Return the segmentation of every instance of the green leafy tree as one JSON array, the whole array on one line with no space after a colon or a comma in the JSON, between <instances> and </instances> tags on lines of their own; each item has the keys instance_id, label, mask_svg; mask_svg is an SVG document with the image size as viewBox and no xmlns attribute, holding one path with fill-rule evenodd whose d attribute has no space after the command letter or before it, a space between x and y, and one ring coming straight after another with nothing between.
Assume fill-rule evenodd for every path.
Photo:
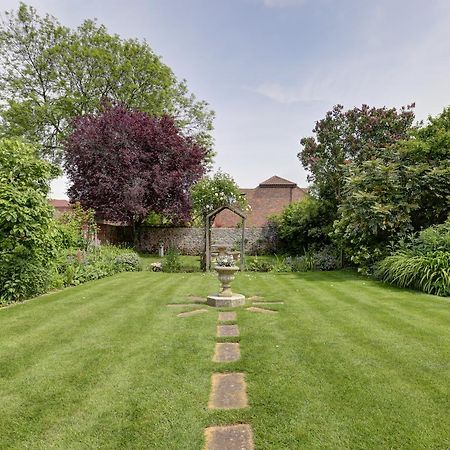
<instances>
[{"instance_id":1,"label":"green leafy tree","mask_svg":"<svg viewBox=\"0 0 450 450\"><path fill-rule=\"evenodd\" d=\"M344 189L344 199L338 210L339 218L334 224L334 231L333 236L340 247L344 249L351 261L365 271L369 269L373 263L387 255L389 242L397 239L412 230L411 213L417 209L418 205L411 202L405 192L403 182L398 163L392 162L388 164L380 158L364 162L361 166L353 165L349 171Z\"/></svg>"},{"instance_id":2,"label":"green leafy tree","mask_svg":"<svg viewBox=\"0 0 450 450\"><path fill-rule=\"evenodd\" d=\"M116 35L110 35L104 26L88 19L75 30L62 25L52 16L39 16L34 8L21 3L18 10L6 13L0 25L0 93L1 113L3 133L8 136L20 136L39 145L44 156L59 160L62 154L61 143L70 131L71 120L75 117L97 112L106 98L113 103L125 104L134 109L156 116L167 114L174 118L186 137L192 137L201 145L210 149L212 144L211 136L213 115L206 102L196 100L195 96L188 91L185 80L179 81L168 66L164 65L147 43L134 39L123 39Z\"/></svg>"},{"instance_id":3,"label":"green leafy tree","mask_svg":"<svg viewBox=\"0 0 450 450\"><path fill-rule=\"evenodd\" d=\"M310 249L322 247L330 243L329 234L332 230L330 214L330 208L326 205L325 201L319 200L312 197L308 197L301 201L293 203L287 206L280 215L272 218L271 222L275 225L279 248L292 254L301 255Z\"/></svg>"},{"instance_id":4,"label":"green leafy tree","mask_svg":"<svg viewBox=\"0 0 450 450\"><path fill-rule=\"evenodd\" d=\"M309 181L313 182L312 189L312 194L326 201L335 213L342 200L344 183L346 174L346 165L350 163L359 165L366 161L377 157L388 147L402 139L407 137L414 119L413 105L404 107L399 110L392 108L377 108L366 105L345 111L343 105L336 105L324 118L316 122L313 132L316 136L301 138L302 149L298 156L304 168L310 172Z\"/></svg>"},{"instance_id":5,"label":"green leafy tree","mask_svg":"<svg viewBox=\"0 0 450 450\"><path fill-rule=\"evenodd\" d=\"M248 208L247 202L233 178L228 174L219 171L212 176L206 176L196 183L191 189L191 193L194 222L198 224L204 224L207 215L222 205L233 205L243 210Z\"/></svg>"},{"instance_id":6,"label":"green leafy tree","mask_svg":"<svg viewBox=\"0 0 450 450\"><path fill-rule=\"evenodd\" d=\"M342 201L338 211L338 219L335 223L334 237L341 243L354 263L366 270L375 262L389 253L389 245L400 241L406 233L444 222L450 212L450 109L446 108L441 115L430 119L426 125L412 131L409 139L401 141L379 151L379 158L366 161L361 164L351 163L347 166L348 174L345 180Z\"/></svg>"},{"instance_id":7,"label":"green leafy tree","mask_svg":"<svg viewBox=\"0 0 450 450\"><path fill-rule=\"evenodd\" d=\"M20 300L45 291L50 281L50 270L52 259L56 254L58 242L55 223L53 219L53 209L49 204L47 198L50 180L59 173L58 169L38 157L33 147L17 140L4 139L0 139L0 303Z\"/></svg>"},{"instance_id":8,"label":"green leafy tree","mask_svg":"<svg viewBox=\"0 0 450 450\"><path fill-rule=\"evenodd\" d=\"M399 163L399 169L402 173L404 190L410 202L416 203L418 207L411 218L414 230L419 230L437 224L443 223L450 212L450 108L445 108L441 114L435 117L429 117L426 125L413 131L410 139L399 142L394 153L390 156L390 160L396 159Z\"/></svg>"}]
</instances>

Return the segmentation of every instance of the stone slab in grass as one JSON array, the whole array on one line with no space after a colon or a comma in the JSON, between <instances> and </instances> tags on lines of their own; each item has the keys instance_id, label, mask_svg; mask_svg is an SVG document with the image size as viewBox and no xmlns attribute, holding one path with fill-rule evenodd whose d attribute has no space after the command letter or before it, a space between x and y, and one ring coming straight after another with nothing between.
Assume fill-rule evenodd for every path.
<instances>
[{"instance_id":1,"label":"stone slab in grass","mask_svg":"<svg viewBox=\"0 0 450 450\"><path fill-rule=\"evenodd\" d=\"M254 300L253 305L281 305L285 303L281 301L280 301L255 301Z\"/></svg>"},{"instance_id":2,"label":"stone slab in grass","mask_svg":"<svg viewBox=\"0 0 450 450\"><path fill-rule=\"evenodd\" d=\"M235 337L239 336L239 329L237 325L218 325L217 328L217 337Z\"/></svg>"},{"instance_id":3,"label":"stone slab in grass","mask_svg":"<svg viewBox=\"0 0 450 450\"><path fill-rule=\"evenodd\" d=\"M168 307L197 307L200 305L197 303L175 303L171 304L167 304Z\"/></svg>"},{"instance_id":4,"label":"stone slab in grass","mask_svg":"<svg viewBox=\"0 0 450 450\"><path fill-rule=\"evenodd\" d=\"M227 321L235 321L237 318L236 312L221 312L220 311L218 320L222 322Z\"/></svg>"},{"instance_id":5,"label":"stone slab in grass","mask_svg":"<svg viewBox=\"0 0 450 450\"><path fill-rule=\"evenodd\" d=\"M267 314L277 314L278 312L276 311L264 308L254 307L245 308L249 311L252 312Z\"/></svg>"},{"instance_id":6,"label":"stone slab in grass","mask_svg":"<svg viewBox=\"0 0 450 450\"><path fill-rule=\"evenodd\" d=\"M240 409L248 406L245 378L243 373L216 373L212 375L212 388L210 398L208 405L209 409Z\"/></svg>"},{"instance_id":7,"label":"stone slab in grass","mask_svg":"<svg viewBox=\"0 0 450 450\"><path fill-rule=\"evenodd\" d=\"M177 314L177 317L188 317L196 315L207 312L209 311L206 309L198 309L196 310L184 312Z\"/></svg>"},{"instance_id":8,"label":"stone slab in grass","mask_svg":"<svg viewBox=\"0 0 450 450\"><path fill-rule=\"evenodd\" d=\"M187 298L191 301L197 303L206 303L206 297L202 297L190 295Z\"/></svg>"},{"instance_id":9,"label":"stone slab in grass","mask_svg":"<svg viewBox=\"0 0 450 450\"><path fill-rule=\"evenodd\" d=\"M237 424L239 425L220 426L210 427L205 429L205 450L254 450L252 428L247 424Z\"/></svg>"},{"instance_id":10,"label":"stone slab in grass","mask_svg":"<svg viewBox=\"0 0 450 450\"><path fill-rule=\"evenodd\" d=\"M214 362L232 362L236 361L240 359L240 347L239 343L216 343L213 359Z\"/></svg>"},{"instance_id":11,"label":"stone slab in grass","mask_svg":"<svg viewBox=\"0 0 450 450\"><path fill-rule=\"evenodd\" d=\"M259 301L263 299L265 297L255 295L253 296L248 297L248 300L253 301Z\"/></svg>"}]
</instances>

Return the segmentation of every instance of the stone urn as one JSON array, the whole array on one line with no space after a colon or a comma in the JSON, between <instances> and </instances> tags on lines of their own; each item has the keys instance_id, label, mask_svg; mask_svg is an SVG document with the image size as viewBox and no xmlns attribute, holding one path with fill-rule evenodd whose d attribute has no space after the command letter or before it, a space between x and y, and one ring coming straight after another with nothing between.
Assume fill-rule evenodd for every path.
<instances>
[{"instance_id":1,"label":"stone urn","mask_svg":"<svg viewBox=\"0 0 450 450\"><path fill-rule=\"evenodd\" d=\"M239 267L235 266L222 266L216 265L214 268L218 274L218 278L221 284L221 289L218 295L221 297L231 297L233 294L231 290L231 282L234 280L236 271L239 271Z\"/></svg>"},{"instance_id":2,"label":"stone urn","mask_svg":"<svg viewBox=\"0 0 450 450\"><path fill-rule=\"evenodd\" d=\"M234 258L232 259L236 262L239 262L240 260L240 251L232 251L228 253Z\"/></svg>"},{"instance_id":3,"label":"stone urn","mask_svg":"<svg viewBox=\"0 0 450 450\"><path fill-rule=\"evenodd\" d=\"M218 257L218 264L216 264L214 268L217 273L221 285L220 292L215 295L211 295L207 297L207 304L211 306L222 307L231 307L242 306L245 302L245 297L240 294L236 294L231 291L231 283L235 277L235 273L241 269L233 264L233 259L229 255L222 258ZM230 260L225 261L226 258L231 258Z\"/></svg>"}]
</instances>

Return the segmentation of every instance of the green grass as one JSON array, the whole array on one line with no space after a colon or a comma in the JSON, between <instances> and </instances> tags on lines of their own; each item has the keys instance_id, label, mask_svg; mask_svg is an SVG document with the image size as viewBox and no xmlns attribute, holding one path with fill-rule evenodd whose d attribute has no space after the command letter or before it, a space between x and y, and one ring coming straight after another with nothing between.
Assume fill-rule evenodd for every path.
<instances>
[{"instance_id":1,"label":"green grass","mask_svg":"<svg viewBox=\"0 0 450 450\"><path fill-rule=\"evenodd\" d=\"M450 303L448 299L397 289L366 280L348 272L293 274L238 274L234 289L248 295L259 294L270 300L284 300L286 304L273 306L279 315L259 315L240 309L238 313L242 359L234 364L222 365L212 362L217 311L185 319L177 318L175 309L166 307L168 302L184 302L188 294L205 295L216 290L217 282L212 274L172 274L143 272L125 273L41 297L25 303L0 310L0 449L99 448L202 449L204 426L248 421L252 425L257 449L444 449L450 447L450 393ZM207 409L211 373L220 370L246 371L250 409L212 412Z\"/></svg>"}]
</instances>

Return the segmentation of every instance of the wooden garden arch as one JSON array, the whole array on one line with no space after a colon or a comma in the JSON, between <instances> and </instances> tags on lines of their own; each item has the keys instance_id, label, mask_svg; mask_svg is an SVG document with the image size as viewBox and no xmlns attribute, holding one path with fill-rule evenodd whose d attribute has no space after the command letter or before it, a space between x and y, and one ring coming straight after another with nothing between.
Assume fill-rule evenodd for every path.
<instances>
[{"instance_id":1,"label":"wooden garden arch","mask_svg":"<svg viewBox=\"0 0 450 450\"><path fill-rule=\"evenodd\" d=\"M245 225L247 216L243 211L236 207L228 204L219 207L210 213L206 216L205 225L205 270L209 271L211 267L211 225L215 217L222 211L226 209L234 213L242 218L242 233L241 237L240 260L240 268L241 272L244 268L244 264L245 234Z\"/></svg>"}]
</instances>

